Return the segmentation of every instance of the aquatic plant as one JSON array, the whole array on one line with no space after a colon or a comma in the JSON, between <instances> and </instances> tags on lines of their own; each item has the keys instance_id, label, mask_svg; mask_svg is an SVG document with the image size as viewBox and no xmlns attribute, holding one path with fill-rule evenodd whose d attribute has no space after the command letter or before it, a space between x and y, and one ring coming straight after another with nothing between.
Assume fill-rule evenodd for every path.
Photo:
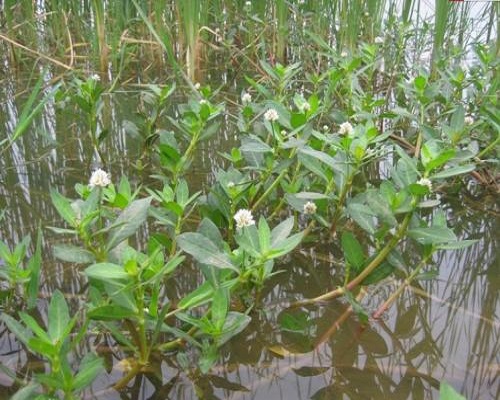
<instances>
[{"instance_id":1,"label":"aquatic plant","mask_svg":"<svg viewBox=\"0 0 500 400\"><path fill-rule=\"evenodd\" d=\"M397 277L371 313L376 320L419 280L433 275L431 265L446 250L460 250L477 242L454 233L439 194L462 187L471 177L486 185L496 180L498 144L496 50L483 44L474 44L475 61L469 67L444 61L465 56L464 48L444 47L444 43L463 43L468 10L441 4L434 20L411 22L416 2L405 1L400 13L393 2L378 1L348 2L278 2L272 5L244 4L244 20L224 21L224 14L236 15L237 7L224 2L151 4L135 0L130 5L106 14L102 3L94 2L84 10L74 1L49 17L63 21L72 9L93 17L90 29L66 29L70 65L75 66L76 37L90 46L87 51L100 65L85 66L85 70L100 70L101 76L79 71L70 75L71 83L55 97L62 109L77 108L88 132L91 151L86 161L97 165L88 182L78 183L73 191L52 182L51 198L62 225L47 228L59 236L50 246L54 256L84 278L80 306L67 302L59 290L52 292L50 302L38 297L42 260L41 233L30 258L27 238L12 246L0 241L3 322L31 354L38 354L48 366L48 373L25 377L33 382L19 391L16 398L26 398L34 393L76 399L103 369L104 352L89 353L78 366L73 360L76 345L96 333L96 343L117 348L117 358L127 367L113 389L122 390L137 376L162 376L161 360L166 360L196 383L204 378L234 339L271 310L266 299L277 275L289 273L287 265L276 263L308 241L323 242L337 250L335 268L325 278L328 283L310 296L277 299L282 306L277 322L283 334L300 334L308 345L322 343L354 312L364 327L370 323L364 302L387 277ZM128 65L148 65L138 72L141 76L136 109L126 108L124 126L128 135L140 145L132 173L110 175L103 143L115 134L102 118L107 97L119 96ZM202 47L213 45L214 51L205 53L247 69L224 72L226 83L244 73L245 88L194 83L200 75ZM31 122L50 100L58 84L37 104L43 81L41 77L23 109L15 132L0 142L2 154L23 136ZM220 126L234 129L230 149L219 148L217 163L201 183L192 178L201 146L228 134ZM348 307L325 336L316 338L312 311L339 296ZM325 32L309 23L308 11L324 7L327 12L318 17ZM182 270L191 268L198 278L176 288ZM48 318L38 317L36 305L48 303ZM12 54L27 48L9 37ZM182 80L165 82L171 78L166 64ZM16 30L10 7L8 28ZM153 70L154 83L141 84ZM461 24L455 29L447 21L448 16ZM420 57L423 50L432 50L432 58ZM41 58L67 70L56 59ZM369 13L360 25L355 17ZM24 1L20 8L34 13ZM66 32L62 23L53 32ZM293 47L307 39L308 46ZM436 29L431 37L430 22Z\"/></svg>"}]
</instances>

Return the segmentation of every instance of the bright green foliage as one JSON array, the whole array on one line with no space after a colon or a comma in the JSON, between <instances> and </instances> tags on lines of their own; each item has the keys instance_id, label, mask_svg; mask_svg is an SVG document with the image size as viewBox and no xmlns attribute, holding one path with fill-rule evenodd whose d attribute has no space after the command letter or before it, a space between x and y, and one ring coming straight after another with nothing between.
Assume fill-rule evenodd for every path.
<instances>
[{"instance_id":1,"label":"bright green foliage","mask_svg":"<svg viewBox=\"0 0 500 400\"><path fill-rule=\"evenodd\" d=\"M80 362L77 369L73 370L70 355L78 343L83 337L86 332L88 325L85 323L77 329L78 333L74 337L72 334L81 315L77 312L71 319L68 306L62 293L57 290L53 293L48 310L48 318L47 327L43 328L30 314L20 312L19 317L22 323L7 314L2 314L0 318L24 345L32 352L42 357L48 361L50 366L49 372L35 375L35 383L27 389L21 389L14 398L24 398L29 395L41 391L52 397L63 393L63 398L69 400L78 398L77 394L83 389L90 385L93 381L103 370L102 360L92 353L87 353Z\"/></svg>"}]
</instances>

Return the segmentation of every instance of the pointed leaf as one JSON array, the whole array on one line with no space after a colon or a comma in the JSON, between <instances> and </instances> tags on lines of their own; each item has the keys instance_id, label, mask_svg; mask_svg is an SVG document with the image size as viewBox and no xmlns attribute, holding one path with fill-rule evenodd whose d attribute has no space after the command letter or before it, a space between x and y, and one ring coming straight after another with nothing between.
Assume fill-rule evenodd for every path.
<instances>
[{"instance_id":1,"label":"pointed leaf","mask_svg":"<svg viewBox=\"0 0 500 400\"><path fill-rule=\"evenodd\" d=\"M151 202L151 197L133 201L128 207L123 210L114 223L114 228L110 229L108 241L106 247L108 251L130 236L136 233L140 226L146 221L148 209Z\"/></svg>"},{"instance_id":2,"label":"pointed leaf","mask_svg":"<svg viewBox=\"0 0 500 400\"><path fill-rule=\"evenodd\" d=\"M344 231L341 238L342 247L346 260L358 271L363 265L365 261L364 251L360 244L352 232Z\"/></svg>"},{"instance_id":3,"label":"pointed leaf","mask_svg":"<svg viewBox=\"0 0 500 400\"><path fill-rule=\"evenodd\" d=\"M292 230L294 225L294 217L292 216L283 221L278 225L271 231L271 248L279 247L282 242L288 237Z\"/></svg>"},{"instance_id":4,"label":"pointed leaf","mask_svg":"<svg viewBox=\"0 0 500 400\"><path fill-rule=\"evenodd\" d=\"M95 257L93 253L80 247L75 246L67 244L57 244L53 246L53 252L55 257L63 261L68 262L83 264L89 264L95 262Z\"/></svg>"},{"instance_id":5,"label":"pointed leaf","mask_svg":"<svg viewBox=\"0 0 500 400\"><path fill-rule=\"evenodd\" d=\"M408 231L408 235L420 243L425 245L428 244L439 244L451 242L456 242L457 239L453 231L446 227L434 226L432 227L415 228Z\"/></svg>"},{"instance_id":6,"label":"pointed leaf","mask_svg":"<svg viewBox=\"0 0 500 400\"><path fill-rule=\"evenodd\" d=\"M203 235L196 232L189 232L179 235L178 240L178 244L181 249L192 256L198 261L204 264L211 265L220 268L227 268L238 272L238 270L231 262L231 261L227 255L219 250L216 245Z\"/></svg>"},{"instance_id":7,"label":"pointed leaf","mask_svg":"<svg viewBox=\"0 0 500 400\"><path fill-rule=\"evenodd\" d=\"M129 276L124 270L122 266L110 263L98 263L92 265L85 269L84 274L90 278L106 282L107 281L126 281L131 280Z\"/></svg>"},{"instance_id":8,"label":"pointed leaf","mask_svg":"<svg viewBox=\"0 0 500 400\"><path fill-rule=\"evenodd\" d=\"M76 214L71 205L70 200L66 198L57 191L52 189L50 192L50 194L53 204L57 210L60 216L73 227L76 227Z\"/></svg>"},{"instance_id":9,"label":"pointed leaf","mask_svg":"<svg viewBox=\"0 0 500 400\"><path fill-rule=\"evenodd\" d=\"M63 339L62 335L67 327L70 320L68 306L65 299L63 294L58 290L53 293L51 301L49 305L48 316L48 331L49 335L53 342L57 342Z\"/></svg>"}]
</instances>

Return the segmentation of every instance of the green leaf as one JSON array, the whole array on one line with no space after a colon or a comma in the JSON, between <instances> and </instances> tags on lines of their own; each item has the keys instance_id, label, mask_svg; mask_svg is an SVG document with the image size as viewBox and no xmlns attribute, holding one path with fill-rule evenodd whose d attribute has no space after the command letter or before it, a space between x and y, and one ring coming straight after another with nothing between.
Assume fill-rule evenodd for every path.
<instances>
[{"instance_id":1,"label":"green leaf","mask_svg":"<svg viewBox=\"0 0 500 400\"><path fill-rule=\"evenodd\" d=\"M441 179L464 174L468 173L476 169L476 166L471 164L467 164L469 165L465 165L444 169L444 170L433 175L432 174L432 179Z\"/></svg>"},{"instance_id":2,"label":"green leaf","mask_svg":"<svg viewBox=\"0 0 500 400\"><path fill-rule=\"evenodd\" d=\"M211 219L207 218L203 218L198 228L198 232L207 238L214 244L215 244L218 249L222 251L224 247L223 243L224 243L222 236L218 228Z\"/></svg>"},{"instance_id":3,"label":"green leaf","mask_svg":"<svg viewBox=\"0 0 500 400\"><path fill-rule=\"evenodd\" d=\"M223 330L223 334L217 338L217 345L220 346L245 329L251 321L251 317L247 315L238 312L230 311L227 315L224 325Z\"/></svg>"},{"instance_id":4,"label":"green leaf","mask_svg":"<svg viewBox=\"0 0 500 400\"><path fill-rule=\"evenodd\" d=\"M40 271L41 263L42 231L40 227L39 227L38 231L35 251L28 263L28 268L30 275L29 281L26 286L27 296L28 297L27 302L28 309L35 307L38 296L39 290Z\"/></svg>"},{"instance_id":5,"label":"green leaf","mask_svg":"<svg viewBox=\"0 0 500 400\"><path fill-rule=\"evenodd\" d=\"M346 259L358 272L365 262L365 258L363 249L353 233L345 230L342 234L341 240L342 248Z\"/></svg>"},{"instance_id":6,"label":"green leaf","mask_svg":"<svg viewBox=\"0 0 500 400\"><path fill-rule=\"evenodd\" d=\"M292 216L283 221L274 228L272 229L271 234L271 248L275 248L280 246L283 241L288 237L292 230L294 225L294 217Z\"/></svg>"},{"instance_id":7,"label":"green leaf","mask_svg":"<svg viewBox=\"0 0 500 400\"><path fill-rule=\"evenodd\" d=\"M258 234L260 247L260 251L265 254L268 250L270 246L271 238L271 231L264 217L261 216L258 227Z\"/></svg>"},{"instance_id":8,"label":"green leaf","mask_svg":"<svg viewBox=\"0 0 500 400\"><path fill-rule=\"evenodd\" d=\"M34 383L32 382L15 393L11 398L11 400L32 400L36 394L39 388L40 390L40 386L38 383ZM37 399L36 396L35 399Z\"/></svg>"},{"instance_id":9,"label":"green leaf","mask_svg":"<svg viewBox=\"0 0 500 400\"><path fill-rule=\"evenodd\" d=\"M238 270L231 262L231 261L227 255L219 250L216 245L203 235L196 232L189 232L179 235L177 242L180 248L187 253L191 255L198 261L201 263L214 266L220 268L227 268L238 272Z\"/></svg>"},{"instance_id":10,"label":"green leaf","mask_svg":"<svg viewBox=\"0 0 500 400\"><path fill-rule=\"evenodd\" d=\"M410 229L408 232L408 235L420 243L425 245L430 244L439 244L451 242L456 242L457 238L452 230L446 227L432 226L434 227L427 227Z\"/></svg>"},{"instance_id":11,"label":"green leaf","mask_svg":"<svg viewBox=\"0 0 500 400\"><path fill-rule=\"evenodd\" d=\"M42 340L51 343L51 339L45 330L41 327L40 326L35 319L28 314L23 312L19 313L20 318L31 331Z\"/></svg>"},{"instance_id":12,"label":"green leaf","mask_svg":"<svg viewBox=\"0 0 500 400\"><path fill-rule=\"evenodd\" d=\"M87 314L88 318L95 320L107 321L111 321L115 320L119 321L124 319L136 317L136 313L132 310L121 306L113 305L106 305L91 309Z\"/></svg>"},{"instance_id":13,"label":"green leaf","mask_svg":"<svg viewBox=\"0 0 500 400\"><path fill-rule=\"evenodd\" d=\"M216 344L208 344L205 346L203 346L203 350L198 363L200 370L202 374L207 374L210 369L216 362L219 355Z\"/></svg>"},{"instance_id":14,"label":"green leaf","mask_svg":"<svg viewBox=\"0 0 500 400\"><path fill-rule=\"evenodd\" d=\"M266 153L274 151L269 145L262 141L258 138L254 136L250 137L245 137L241 139L242 144L240 148L240 152L259 153Z\"/></svg>"},{"instance_id":15,"label":"green leaf","mask_svg":"<svg viewBox=\"0 0 500 400\"><path fill-rule=\"evenodd\" d=\"M102 359L96 355L92 353L87 353L81 361L79 371L76 375L73 382L73 390L78 391L90 385L95 379L103 370L104 368Z\"/></svg>"},{"instance_id":16,"label":"green leaf","mask_svg":"<svg viewBox=\"0 0 500 400\"><path fill-rule=\"evenodd\" d=\"M420 92L422 92L425 88L427 83L427 79L424 76L420 75L414 79L414 85L416 89Z\"/></svg>"},{"instance_id":17,"label":"green leaf","mask_svg":"<svg viewBox=\"0 0 500 400\"><path fill-rule=\"evenodd\" d=\"M228 296L228 290L222 287L217 289L214 293L213 298L211 309L211 318L213 323L217 330L221 330L224 324L225 320L228 310L229 305Z\"/></svg>"},{"instance_id":18,"label":"green leaf","mask_svg":"<svg viewBox=\"0 0 500 400\"><path fill-rule=\"evenodd\" d=\"M367 312L363 307L356 299L350 291L346 291L345 296L346 299L350 305L353 311L355 312L359 319L362 324L367 324L368 322L368 316Z\"/></svg>"},{"instance_id":19,"label":"green leaf","mask_svg":"<svg viewBox=\"0 0 500 400\"><path fill-rule=\"evenodd\" d=\"M322 164L312 156L307 155L303 153L299 152L298 158L303 166L314 174L322 179L326 182L329 182L329 179L327 175L323 169Z\"/></svg>"},{"instance_id":20,"label":"green leaf","mask_svg":"<svg viewBox=\"0 0 500 400\"><path fill-rule=\"evenodd\" d=\"M60 291L56 289L52 295L51 301L49 305L48 316L48 333L53 343L60 341L64 339L62 336L69 323L70 319L68 307L64 296Z\"/></svg>"},{"instance_id":21,"label":"green leaf","mask_svg":"<svg viewBox=\"0 0 500 400\"><path fill-rule=\"evenodd\" d=\"M436 249L445 250L456 250L466 248L478 242L480 240L459 240L461 241L446 243L436 245Z\"/></svg>"},{"instance_id":22,"label":"green leaf","mask_svg":"<svg viewBox=\"0 0 500 400\"><path fill-rule=\"evenodd\" d=\"M255 225L251 225L242 229L240 233L235 236L235 239L237 243L244 251L257 258L261 256L260 242L259 237L259 233Z\"/></svg>"},{"instance_id":23,"label":"green leaf","mask_svg":"<svg viewBox=\"0 0 500 400\"><path fill-rule=\"evenodd\" d=\"M336 162L334 158L327 154L321 151L315 150L311 148L306 147L301 149L300 148L300 153L310 156L313 158L317 159L329 167L333 170L335 170L338 172L342 172L342 171L338 166L338 162Z\"/></svg>"},{"instance_id":24,"label":"green leaf","mask_svg":"<svg viewBox=\"0 0 500 400\"><path fill-rule=\"evenodd\" d=\"M113 281L117 282L124 281L129 281L130 279L129 275L125 272L122 266L110 263L98 263L92 265L85 269L84 274L89 278L98 280L106 282L107 281Z\"/></svg>"},{"instance_id":25,"label":"green leaf","mask_svg":"<svg viewBox=\"0 0 500 400\"><path fill-rule=\"evenodd\" d=\"M423 154L425 153L422 153L422 160L424 164L425 170L428 172L433 170L445 164L446 162L454 157L456 153L454 149L447 149L440 153L438 156L431 159L426 163L424 163L424 159ZM425 147L424 148L423 146L422 151L424 151Z\"/></svg>"},{"instance_id":26,"label":"green leaf","mask_svg":"<svg viewBox=\"0 0 500 400\"><path fill-rule=\"evenodd\" d=\"M363 280L362 285L369 285L374 284L384 279L389 276L393 272L395 268L391 263L387 262L384 262L380 265L374 270Z\"/></svg>"},{"instance_id":27,"label":"green leaf","mask_svg":"<svg viewBox=\"0 0 500 400\"><path fill-rule=\"evenodd\" d=\"M370 208L363 204L352 202L348 204L347 209L349 216L362 228L370 234L374 234L376 230L373 211Z\"/></svg>"},{"instance_id":28,"label":"green leaf","mask_svg":"<svg viewBox=\"0 0 500 400\"><path fill-rule=\"evenodd\" d=\"M130 236L136 233L141 225L146 221L148 211L151 201L151 197L133 201L127 208L123 210L114 223L112 228L110 230L109 236L106 248L109 251Z\"/></svg>"},{"instance_id":29,"label":"green leaf","mask_svg":"<svg viewBox=\"0 0 500 400\"><path fill-rule=\"evenodd\" d=\"M294 248L300 244L304 235L304 232L300 232L291 236L280 242L279 247L272 247L268 253L266 258L270 259L280 257L291 252Z\"/></svg>"},{"instance_id":30,"label":"green leaf","mask_svg":"<svg viewBox=\"0 0 500 400\"><path fill-rule=\"evenodd\" d=\"M184 297L178 304L178 309L183 310L198 306L210 300L211 297L213 296L214 290L209 282L205 282L200 286L196 289Z\"/></svg>"},{"instance_id":31,"label":"green leaf","mask_svg":"<svg viewBox=\"0 0 500 400\"><path fill-rule=\"evenodd\" d=\"M462 396L462 395L455 391L455 389L446 382L441 382L440 387L440 400L466 400L466 398Z\"/></svg>"},{"instance_id":32,"label":"green leaf","mask_svg":"<svg viewBox=\"0 0 500 400\"><path fill-rule=\"evenodd\" d=\"M95 262L95 257L93 253L89 251L79 247L67 244L57 244L53 246L53 252L55 257L63 261L68 262L83 264L87 264Z\"/></svg>"},{"instance_id":33,"label":"green leaf","mask_svg":"<svg viewBox=\"0 0 500 400\"><path fill-rule=\"evenodd\" d=\"M56 345L36 337L31 337L27 344L27 345L30 350L43 356L49 358L55 357L58 353L58 349L57 349Z\"/></svg>"},{"instance_id":34,"label":"green leaf","mask_svg":"<svg viewBox=\"0 0 500 400\"><path fill-rule=\"evenodd\" d=\"M296 311L288 311L284 312L279 315L278 320L281 330L285 331L303 333L307 333L311 326L311 321L305 311L300 310Z\"/></svg>"},{"instance_id":35,"label":"green leaf","mask_svg":"<svg viewBox=\"0 0 500 400\"><path fill-rule=\"evenodd\" d=\"M28 329L23 326L16 320L8 314L3 313L0 314L0 318L6 325L10 332L12 332L22 343L27 344L32 337L32 333Z\"/></svg>"},{"instance_id":36,"label":"green leaf","mask_svg":"<svg viewBox=\"0 0 500 400\"><path fill-rule=\"evenodd\" d=\"M76 214L72 207L70 201L55 190L51 189L50 193L53 204L61 217L73 227L77 227L76 218Z\"/></svg>"}]
</instances>

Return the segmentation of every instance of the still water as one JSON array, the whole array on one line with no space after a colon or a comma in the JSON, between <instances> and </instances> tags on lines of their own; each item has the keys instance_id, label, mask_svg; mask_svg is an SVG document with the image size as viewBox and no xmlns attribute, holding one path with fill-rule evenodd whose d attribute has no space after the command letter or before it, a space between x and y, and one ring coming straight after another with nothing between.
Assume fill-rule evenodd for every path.
<instances>
[{"instance_id":1,"label":"still water","mask_svg":"<svg viewBox=\"0 0 500 400\"><path fill-rule=\"evenodd\" d=\"M263 310L253 315L252 322L242 333L223 348L219 361L208 375L199 377L176 369L168 356L156 359L161 375L140 376L122 394L108 388L123 375L120 348L95 348L95 337L91 336L79 352L97 349L106 360L107 373L99 377L85 397L91 399L266 399L438 399L439 382L445 380L469 399L500 399L500 263L498 259L499 206L497 197L471 184L468 188L457 193L441 196L447 206L448 218L460 238L479 239L473 246L462 250L437 254L429 268L437 271L434 278L417 282L401 296L380 320L372 320L364 327L355 316L343 314L348 306L341 300L288 312L285 306L293 300L319 295L338 285L338 260L342 252L332 244L313 238L319 245L305 244L278 267L287 272L276 276L266 289ZM0 159L0 208L6 211L0 227L0 238L12 245L29 233L34 237L39 223L43 227L61 225L48 194L51 187L70 197L75 197L74 183L86 183L92 168L84 124L71 112L49 102L29 133L15 143ZM150 175L155 173L154 169L138 170L133 164L140 152L138 143L127 134L125 120L136 107L138 95L133 92L116 92L107 98L103 118L112 133L104 145L114 182L126 173L134 187L144 182L155 184ZM74 265L54 261L49 246L60 239L45 230L43 274L39 307L42 315L46 310L46 299L57 287L65 293L73 307L81 306L85 280ZM194 191L209 188L215 170L224 164L214 149L228 148L235 138L228 121L213 140L199 150L190 180ZM24 351L4 327L0 325L0 363L8 370L22 372L44 369L41 362ZM20 113L21 101L14 96L23 89L20 82L5 79L0 86L0 132L11 132ZM372 313L397 286L393 278L372 288L361 304ZM195 287L202 278L194 266L187 266L176 278L172 288L182 294ZM304 332L289 332L280 329L279 321L284 312L296 313L307 317L309 322ZM10 398L12 381L3 367L0 371L0 398ZM409 264L414 258L409 247L405 258Z\"/></svg>"}]
</instances>

